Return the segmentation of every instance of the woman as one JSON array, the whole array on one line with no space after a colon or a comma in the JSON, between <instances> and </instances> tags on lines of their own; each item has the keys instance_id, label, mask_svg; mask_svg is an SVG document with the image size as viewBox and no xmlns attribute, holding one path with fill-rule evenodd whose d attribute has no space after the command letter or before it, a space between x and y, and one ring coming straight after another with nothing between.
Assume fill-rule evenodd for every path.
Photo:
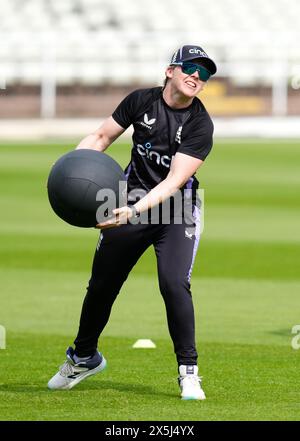
<instances>
[{"instance_id":1,"label":"woman","mask_svg":"<svg viewBox=\"0 0 300 441\"><path fill-rule=\"evenodd\" d=\"M198 376L197 355L195 343L194 314L190 285L191 272L199 240L199 209L196 192L199 184L194 175L212 149L213 124L204 106L197 97L211 75L216 73L216 65L199 46L185 45L175 52L165 73L166 77L164 86L136 91L127 96L96 132L83 139L77 148L95 149L102 152L132 124L134 129L131 160L126 170L129 205L114 210L114 217L97 225L102 230L93 263L92 274L82 310L79 329L74 348L67 348L67 360L56 375L48 383L49 389L70 389L85 378L104 369L106 362L102 354L97 351L98 339L109 318L112 305L129 273L142 254L150 245L154 246L157 258L160 290L166 306L168 325L178 363L179 381L182 399L206 399ZM179 209L174 202L170 204L169 221L165 222L162 215L164 204L179 193L183 204ZM160 207L159 217L153 220L151 211L156 207ZM184 211L184 206L192 206L190 220Z\"/></svg>"}]
</instances>

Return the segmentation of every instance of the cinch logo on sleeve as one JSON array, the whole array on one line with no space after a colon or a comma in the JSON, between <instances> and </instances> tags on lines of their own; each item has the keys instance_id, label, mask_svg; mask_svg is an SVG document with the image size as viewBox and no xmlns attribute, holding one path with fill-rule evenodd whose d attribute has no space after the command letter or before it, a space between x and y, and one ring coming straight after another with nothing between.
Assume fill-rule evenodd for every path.
<instances>
[{"instance_id":1,"label":"cinch logo on sleeve","mask_svg":"<svg viewBox=\"0 0 300 441\"><path fill-rule=\"evenodd\" d=\"M140 121L137 123L149 129L150 130L152 129L152 125L154 124L156 120L155 118L149 119L148 120L148 116L146 112L144 116L144 121L142 122Z\"/></svg>"}]
</instances>

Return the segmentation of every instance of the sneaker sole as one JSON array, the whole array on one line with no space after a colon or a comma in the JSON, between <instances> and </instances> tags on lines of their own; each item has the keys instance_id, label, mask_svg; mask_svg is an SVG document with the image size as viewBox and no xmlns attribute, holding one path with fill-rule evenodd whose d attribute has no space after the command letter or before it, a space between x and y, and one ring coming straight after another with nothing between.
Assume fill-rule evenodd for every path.
<instances>
[{"instance_id":1,"label":"sneaker sole","mask_svg":"<svg viewBox=\"0 0 300 441\"><path fill-rule=\"evenodd\" d=\"M182 400L196 400L200 401L199 400L201 401L206 399L206 397L194 397L191 396L187 397L181 397Z\"/></svg>"},{"instance_id":2,"label":"sneaker sole","mask_svg":"<svg viewBox=\"0 0 300 441\"><path fill-rule=\"evenodd\" d=\"M107 364L107 360L103 357L103 359L99 366L82 374L83 375L79 376L65 386L56 388L54 387L49 387L49 382L47 387L51 390L69 390L88 377L97 374L97 373L102 371L106 368Z\"/></svg>"}]
</instances>

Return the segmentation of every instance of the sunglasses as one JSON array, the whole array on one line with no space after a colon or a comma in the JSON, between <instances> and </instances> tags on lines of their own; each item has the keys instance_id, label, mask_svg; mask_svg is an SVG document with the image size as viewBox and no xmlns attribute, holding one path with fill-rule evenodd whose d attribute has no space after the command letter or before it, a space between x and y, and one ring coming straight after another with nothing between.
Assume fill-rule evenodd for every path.
<instances>
[{"instance_id":1,"label":"sunglasses","mask_svg":"<svg viewBox=\"0 0 300 441\"><path fill-rule=\"evenodd\" d=\"M182 72L187 75L191 75L198 71L199 77L200 80L205 82L210 78L211 74L207 69L200 65L188 62L183 62L176 64L181 67Z\"/></svg>"}]
</instances>

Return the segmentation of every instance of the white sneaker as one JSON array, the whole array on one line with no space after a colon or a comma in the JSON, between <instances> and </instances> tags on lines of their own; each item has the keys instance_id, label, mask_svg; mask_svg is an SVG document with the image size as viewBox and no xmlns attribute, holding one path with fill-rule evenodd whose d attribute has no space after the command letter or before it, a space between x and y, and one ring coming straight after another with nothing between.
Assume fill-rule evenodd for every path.
<instances>
[{"instance_id":1,"label":"white sneaker","mask_svg":"<svg viewBox=\"0 0 300 441\"><path fill-rule=\"evenodd\" d=\"M69 347L66 352L67 359L64 364L60 367L59 371L52 377L48 383L48 388L53 390L60 389L70 389L89 376L93 375L101 371L106 367L107 363L105 359L102 354L97 351L94 356L86 360L75 363L74 356L74 349L71 347Z\"/></svg>"},{"instance_id":2,"label":"white sneaker","mask_svg":"<svg viewBox=\"0 0 300 441\"><path fill-rule=\"evenodd\" d=\"M179 365L179 375L178 380L181 391L181 398L184 400L204 400L206 397L204 392L201 386L201 379L198 375L198 366L194 365Z\"/></svg>"}]
</instances>

